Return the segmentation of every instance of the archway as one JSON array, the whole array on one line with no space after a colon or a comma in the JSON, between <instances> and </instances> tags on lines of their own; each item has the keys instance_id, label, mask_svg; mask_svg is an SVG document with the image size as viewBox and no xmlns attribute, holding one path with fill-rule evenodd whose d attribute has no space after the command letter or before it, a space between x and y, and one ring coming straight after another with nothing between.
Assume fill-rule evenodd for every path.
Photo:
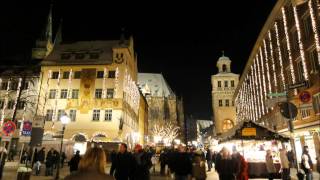
<instances>
[{"instance_id":1,"label":"archway","mask_svg":"<svg viewBox=\"0 0 320 180\"><path fill-rule=\"evenodd\" d=\"M222 131L225 132L234 127L234 125L233 121L229 119L225 119L223 122L222 127Z\"/></svg>"},{"instance_id":2,"label":"archway","mask_svg":"<svg viewBox=\"0 0 320 180\"><path fill-rule=\"evenodd\" d=\"M75 142L73 146L73 153L76 153L79 149L80 153L80 154L84 154L86 152L87 146L87 141L88 139L86 135L82 133L78 133L78 134L73 135L72 140Z\"/></svg>"}]
</instances>

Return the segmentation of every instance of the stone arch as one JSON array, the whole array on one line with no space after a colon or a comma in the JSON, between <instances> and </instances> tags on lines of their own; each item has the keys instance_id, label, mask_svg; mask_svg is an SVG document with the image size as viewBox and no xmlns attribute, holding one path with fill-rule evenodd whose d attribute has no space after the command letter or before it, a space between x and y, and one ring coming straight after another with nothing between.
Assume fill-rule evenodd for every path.
<instances>
[{"instance_id":1,"label":"stone arch","mask_svg":"<svg viewBox=\"0 0 320 180\"><path fill-rule=\"evenodd\" d=\"M107 139L108 137L108 135L104 132L96 132L94 133L93 134L91 140L94 141L103 141Z\"/></svg>"},{"instance_id":2,"label":"stone arch","mask_svg":"<svg viewBox=\"0 0 320 180\"><path fill-rule=\"evenodd\" d=\"M229 119L225 119L224 121L223 119L222 126L222 131L225 132L234 127L234 122L233 121Z\"/></svg>"},{"instance_id":3,"label":"stone arch","mask_svg":"<svg viewBox=\"0 0 320 180\"><path fill-rule=\"evenodd\" d=\"M88 139L87 135L86 135L82 133L76 133L78 134L74 134L72 137L72 140L76 142L86 142Z\"/></svg>"}]
</instances>

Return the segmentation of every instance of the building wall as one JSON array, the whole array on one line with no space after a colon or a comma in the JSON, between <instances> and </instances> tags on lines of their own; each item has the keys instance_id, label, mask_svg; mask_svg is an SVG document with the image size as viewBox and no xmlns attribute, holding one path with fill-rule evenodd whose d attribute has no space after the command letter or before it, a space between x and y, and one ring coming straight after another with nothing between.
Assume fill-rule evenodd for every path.
<instances>
[{"instance_id":1,"label":"building wall","mask_svg":"<svg viewBox=\"0 0 320 180\"><path fill-rule=\"evenodd\" d=\"M319 141L314 138L319 139L320 125L320 94L319 63L320 55L319 34L320 24L319 1L314 0L310 0L296 6L291 4L291 1L285 0L280 0L276 4L259 35L242 75L234 97L236 102L237 110L237 120L240 121L250 119L270 127L282 133L289 134L287 124L288 120L281 115L278 103L270 104L269 106L268 100L276 98L268 96L269 93L278 93L287 92L289 97L289 101L297 107L297 117L293 120L294 128L297 132L296 137L296 141L302 145L304 144L300 137L305 136L310 140L309 146L315 147L311 150L319 156ZM311 98L309 102L302 102L299 97L299 94L304 91L310 92ZM308 86L292 89L288 88L291 85L300 83L304 81L308 82Z\"/></svg>"},{"instance_id":2,"label":"building wall","mask_svg":"<svg viewBox=\"0 0 320 180\"><path fill-rule=\"evenodd\" d=\"M140 100L139 117L139 126L140 142L139 142L141 145L146 144L148 139L149 139L148 134L148 105L146 100L141 93Z\"/></svg>"}]
</instances>

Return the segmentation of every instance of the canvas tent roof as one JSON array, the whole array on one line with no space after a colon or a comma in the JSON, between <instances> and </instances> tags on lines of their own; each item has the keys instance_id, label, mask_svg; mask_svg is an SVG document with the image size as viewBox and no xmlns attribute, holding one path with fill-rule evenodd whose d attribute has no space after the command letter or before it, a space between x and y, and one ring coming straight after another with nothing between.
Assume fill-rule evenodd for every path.
<instances>
[{"instance_id":1,"label":"canvas tent roof","mask_svg":"<svg viewBox=\"0 0 320 180\"><path fill-rule=\"evenodd\" d=\"M223 142L231 140L272 140L289 141L289 137L280 134L264 126L258 124L252 121L243 121L225 133L224 133L216 138L220 141L218 142ZM251 134L247 134L244 132L248 130L256 133Z\"/></svg>"}]
</instances>

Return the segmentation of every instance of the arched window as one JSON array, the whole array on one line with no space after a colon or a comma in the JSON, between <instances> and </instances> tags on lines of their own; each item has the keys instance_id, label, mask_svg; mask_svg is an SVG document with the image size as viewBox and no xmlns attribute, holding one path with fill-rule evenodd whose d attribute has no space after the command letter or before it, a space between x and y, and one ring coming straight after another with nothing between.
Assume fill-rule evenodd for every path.
<instances>
[{"instance_id":1,"label":"arched window","mask_svg":"<svg viewBox=\"0 0 320 180\"><path fill-rule=\"evenodd\" d=\"M234 127L234 125L232 121L228 119L227 119L223 121L222 127L222 131L225 132L230 129Z\"/></svg>"},{"instance_id":2,"label":"arched window","mask_svg":"<svg viewBox=\"0 0 320 180\"><path fill-rule=\"evenodd\" d=\"M227 68L226 64L223 64L222 69L223 72L227 72Z\"/></svg>"}]
</instances>

